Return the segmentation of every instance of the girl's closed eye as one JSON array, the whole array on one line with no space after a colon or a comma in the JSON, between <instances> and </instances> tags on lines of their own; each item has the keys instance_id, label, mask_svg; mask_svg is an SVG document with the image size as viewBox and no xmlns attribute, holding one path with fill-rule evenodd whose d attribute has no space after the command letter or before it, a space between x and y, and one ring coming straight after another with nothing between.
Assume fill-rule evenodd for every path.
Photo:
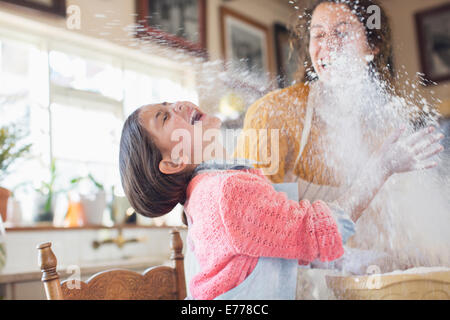
<instances>
[{"instance_id":1,"label":"girl's closed eye","mask_svg":"<svg viewBox=\"0 0 450 320\"><path fill-rule=\"evenodd\" d=\"M168 112L162 111L158 111L155 116L156 120L157 120L161 121L162 118L162 123L163 126L168 118ZM159 119L160 117L161 119Z\"/></svg>"}]
</instances>

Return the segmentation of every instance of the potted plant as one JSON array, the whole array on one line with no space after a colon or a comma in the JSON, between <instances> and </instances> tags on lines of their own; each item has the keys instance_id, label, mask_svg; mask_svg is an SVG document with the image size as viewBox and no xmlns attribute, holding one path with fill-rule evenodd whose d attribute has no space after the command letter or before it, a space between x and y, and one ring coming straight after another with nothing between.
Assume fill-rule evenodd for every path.
<instances>
[{"instance_id":1,"label":"potted plant","mask_svg":"<svg viewBox=\"0 0 450 320\"><path fill-rule=\"evenodd\" d=\"M9 170L14 162L28 153L31 147L31 144L20 145L20 143L24 136L20 130L18 130L16 126L12 125L0 127L0 184L9 172ZM0 187L0 213L3 221L6 221L6 215L8 199L11 193L8 189Z\"/></svg>"},{"instance_id":2,"label":"potted plant","mask_svg":"<svg viewBox=\"0 0 450 320\"><path fill-rule=\"evenodd\" d=\"M103 221L103 215L107 205L106 200L106 195L104 187L101 183L97 181L91 173L89 173L88 176L75 178L70 181L73 186L78 185L82 182L89 182L91 186L90 191L85 193L80 193L80 202L84 212L88 224L93 225L102 225Z\"/></svg>"},{"instance_id":3,"label":"potted plant","mask_svg":"<svg viewBox=\"0 0 450 320\"><path fill-rule=\"evenodd\" d=\"M34 201L34 211L33 209L34 222L53 222L53 215L55 190L55 183L57 175L56 170L55 160L53 159L50 166L50 179L47 181L43 181L39 189L35 189L36 195Z\"/></svg>"}]
</instances>

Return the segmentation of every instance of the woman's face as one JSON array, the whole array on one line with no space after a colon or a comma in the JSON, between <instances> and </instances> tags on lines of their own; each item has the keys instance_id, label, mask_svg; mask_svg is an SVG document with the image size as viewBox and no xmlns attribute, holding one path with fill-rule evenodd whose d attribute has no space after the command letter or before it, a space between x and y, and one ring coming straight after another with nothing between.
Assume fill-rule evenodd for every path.
<instances>
[{"instance_id":1,"label":"woman's face","mask_svg":"<svg viewBox=\"0 0 450 320\"><path fill-rule=\"evenodd\" d=\"M194 164L193 156L197 150L201 150L205 147L206 143L203 138L204 133L209 129L218 130L221 126L221 121L217 118L201 112L195 104L185 101L173 103L165 102L161 104L148 105L143 107L140 112L140 120L143 125L162 154L163 160L170 164L171 161L174 165L179 164L182 159L185 164ZM188 156L188 158L180 159L181 155ZM166 170L161 165L160 166L161 171ZM178 173L176 172L166 172L169 173Z\"/></svg>"},{"instance_id":2,"label":"woman's face","mask_svg":"<svg viewBox=\"0 0 450 320\"><path fill-rule=\"evenodd\" d=\"M326 2L319 5L314 12L311 21L309 51L313 66L321 81L326 82L333 78L333 63L337 64L336 62L338 58L343 58L348 63L367 65L373 55L377 53L372 50L368 43L363 23L351 11L347 5Z\"/></svg>"}]
</instances>

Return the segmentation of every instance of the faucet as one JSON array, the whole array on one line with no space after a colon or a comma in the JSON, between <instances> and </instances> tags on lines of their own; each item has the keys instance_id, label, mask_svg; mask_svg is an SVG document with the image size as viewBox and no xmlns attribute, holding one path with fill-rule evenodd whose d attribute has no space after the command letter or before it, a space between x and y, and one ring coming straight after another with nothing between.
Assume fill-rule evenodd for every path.
<instances>
[{"instance_id":1,"label":"faucet","mask_svg":"<svg viewBox=\"0 0 450 320\"><path fill-rule=\"evenodd\" d=\"M113 238L106 239L101 241L93 241L92 245L94 249L98 249L101 246L105 244L116 244L118 248L122 248L125 244L129 243L133 243L144 242L148 239L146 237L142 237L125 239L123 235L123 233L122 226L118 226L118 233L117 237Z\"/></svg>"}]
</instances>

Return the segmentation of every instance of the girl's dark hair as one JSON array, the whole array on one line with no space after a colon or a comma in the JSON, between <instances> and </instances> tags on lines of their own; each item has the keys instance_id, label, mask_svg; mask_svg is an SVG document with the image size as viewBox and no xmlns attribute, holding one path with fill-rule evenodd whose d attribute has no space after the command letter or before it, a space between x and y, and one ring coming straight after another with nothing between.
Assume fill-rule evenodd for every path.
<instances>
[{"instance_id":1,"label":"girl's dark hair","mask_svg":"<svg viewBox=\"0 0 450 320\"><path fill-rule=\"evenodd\" d=\"M159 164L162 159L160 151L156 146L151 137L145 129L140 120L140 107L130 115L125 122L123 127L120 144L119 162L121 179L122 184L125 194L134 210L138 213L148 217L158 217L170 212L178 203L184 204L186 197L186 189L192 174L185 173L166 175L159 170Z\"/></svg>"},{"instance_id":2,"label":"girl's dark hair","mask_svg":"<svg viewBox=\"0 0 450 320\"><path fill-rule=\"evenodd\" d=\"M323 3L329 3L344 4L349 7L353 14L355 14L364 25L368 42L372 49L378 48L379 52L371 63L371 72L378 74L381 79L386 81L392 85L394 75L393 62L393 54L391 30L388 17L384 10L376 0L309 0L305 12L295 16L294 21L290 27L292 33L295 37L291 41L299 41L300 53L299 61L304 61L306 65L300 66L297 77L302 80L312 80L310 73L313 69L311 59L309 55L310 29L310 25L313 13L318 6ZM371 28L367 22L374 12L368 10L369 7L375 5L380 9L380 28Z\"/></svg>"}]
</instances>

